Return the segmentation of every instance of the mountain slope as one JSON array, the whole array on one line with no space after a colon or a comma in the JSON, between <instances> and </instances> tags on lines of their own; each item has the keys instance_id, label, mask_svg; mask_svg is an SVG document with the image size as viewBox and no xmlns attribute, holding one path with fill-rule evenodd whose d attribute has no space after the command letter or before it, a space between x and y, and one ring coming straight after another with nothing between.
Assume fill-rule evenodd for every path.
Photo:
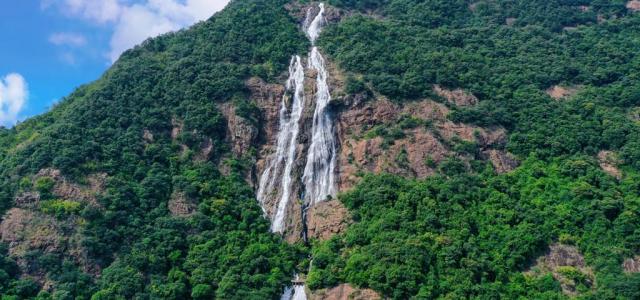
<instances>
[{"instance_id":1,"label":"mountain slope","mask_svg":"<svg viewBox=\"0 0 640 300\"><path fill-rule=\"evenodd\" d=\"M229 158L224 117L214 103L245 101L248 93L243 80L251 74L272 79L284 70L291 50L305 48L306 42L293 20L282 10L282 1L237 1L210 20L187 30L153 39L128 52L99 80L80 88L47 114L27 121L12 129L3 131L2 188L2 209L17 205L5 218L2 237L21 270L7 269L8 278L2 277L1 294L28 298L36 295L40 285L50 290L56 299L88 298L95 293L97 298L210 298L276 298L294 270L297 251L267 232L270 225L262 217L252 191L239 175L244 165L243 160ZM62 180L76 187L88 187L90 176L105 177L104 188L90 191L93 202L59 190ZM192 218L172 217L170 199L176 200L199 211ZM62 174L60 180L43 171L46 167ZM231 166L227 174L220 174L219 163ZM27 216L32 216L26 227L18 226ZM54 241L41 241L47 234L55 235ZM33 220L46 220L43 226L32 225ZM27 199L15 204L14 197ZM28 276L14 282L21 273ZM249 105L246 116L253 114Z\"/></svg>"},{"instance_id":2,"label":"mountain slope","mask_svg":"<svg viewBox=\"0 0 640 300\"><path fill-rule=\"evenodd\" d=\"M320 14L317 1L236 0L216 16L189 29L150 40L129 51L99 80L79 88L49 112L0 133L0 295L13 299L278 299L294 273L305 273L309 299L344 296L386 297L394 299L539 298L638 299L640 288L640 192L639 83L640 16L622 1L590 0L564 1L328 0L316 51L306 33ZM292 192L283 207L282 235L269 233L278 203L272 200L258 202L260 185L272 155L277 152L280 132L296 101L303 103L291 155ZM304 182L308 154L317 134L335 139L335 170L337 195L307 202ZM321 98L328 101L325 114L334 130L317 131L316 102ZM287 66L300 54L299 90L287 85ZM275 199L281 191L276 188L264 194ZM307 56L325 59L324 66L309 60ZM279 174L272 185L281 186Z\"/></svg>"}]
</instances>

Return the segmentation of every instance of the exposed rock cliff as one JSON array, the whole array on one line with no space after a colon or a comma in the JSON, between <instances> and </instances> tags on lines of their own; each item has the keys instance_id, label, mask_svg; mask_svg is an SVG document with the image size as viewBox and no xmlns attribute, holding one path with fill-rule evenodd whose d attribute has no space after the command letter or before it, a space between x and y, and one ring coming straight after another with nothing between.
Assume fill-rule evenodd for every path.
<instances>
[{"instance_id":1,"label":"exposed rock cliff","mask_svg":"<svg viewBox=\"0 0 640 300\"><path fill-rule=\"evenodd\" d=\"M560 282L563 293L570 296L576 296L586 289L594 289L596 284L594 274L592 268L587 265L583 256L576 247L562 244L552 244L546 254L538 259L535 265L528 271L525 274L529 276L539 276L550 272L554 278Z\"/></svg>"},{"instance_id":2,"label":"exposed rock cliff","mask_svg":"<svg viewBox=\"0 0 640 300\"><path fill-rule=\"evenodd\" d=\"M623 261L623 270L628 273L640 273L640 256L637 256L633 258L629 258Z\"/></svg>"},{"instance_id":3,"label":"exposed rock cliff","mask_svg":"<svg viewBox=\"0 0 640 300\"><path fill-rule=\"evenodd\" d=\"M330 289L325 289L313 292L309 297L309 300L376 300L383 299L376 292L370 289L357 289L348 284L342 284Z\"/></svg>"}]
</instances>

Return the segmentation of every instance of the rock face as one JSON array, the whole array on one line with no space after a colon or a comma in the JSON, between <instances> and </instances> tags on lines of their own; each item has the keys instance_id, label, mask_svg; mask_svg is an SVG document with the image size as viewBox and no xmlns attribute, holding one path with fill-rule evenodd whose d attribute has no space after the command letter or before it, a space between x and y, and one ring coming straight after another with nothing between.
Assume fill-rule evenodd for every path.
<instances>
[{"instance_id":1,"label":"rock face","mask_svg":"<svg viewBox=\"0 0 640 300\"><path fill-rule=\"evenodd\" d=\"M84 222L81 217L74 215L69 216L64 219L55 218L51 215L41 212L40 206L42 202L40 193L35 191L24 191L14 198L17 207L11 209L1 218L0 229L0 241L9 244L9 254L17 261L23 272L34 279L45 288L51 285L51 280L45 276L46 272L40 270L32 260L34 251L44 254L59 254L70 258L76 262L84 272L96 275L100 273L100 268L96 263L89 259L87 251L82 243L80 231ZM107 175L102 173L93 174L84 179L84 184L79 184L68 179L57 169L48 168L40 170L36 175L31 178L34 182L40 178L49 178L54 182L50 193L61 200L77 202L100 209L100 205L97 201L97 196L104 192L107 179Z\"/></svg>"},{"instance_id":2,"label":"rock face","mask_svg":"<svg viewBox=\"0 0 640 300\"><path fill-rule=\"evenodd\" d=\"M453 123L446 118L450 110L445 105L428 99L404 104L397 104L382 98L364 103L356 103L342 110L338 116L338 136L341 143L339 161L340 190L347 190L359 181L359 174L369 172L378 173L385 172L409 177L424 178L434 174L438 164L447 158L458 155L452 149L452 140L458 140L475 143L483 150L498 172L508 172L518 165L513 156L501 150L506 140L506 132L500 128L483 128ZM473 96L461 91L446 91L440 88L440 93L446 96L452 104L469 105L476 103ZM385 128L392 137L375 135L376 128Z\"/></svg>"},{"instance_id":3,"label":"rock face","mask_svg":"<svg viewBox=\"0 0 640 300\"><path fill-rule=\"evenodd\" d=\"M615 153L611 151L600 151L597 156L600 167L607 173L612 176L618 179L622 179L622 174L621 170L617 168L618 163L619 163Z\"/></svg>"},{"instance_id":4,"label":"rock face","mask_svg":"<svg viewBox=\"0 0 640 300\"><path fill-rule=\"evenodd\" d=\"M22 256L30 249L40 249L46 252L53 252L58 251L61 247L61 230L58 223L51 217L47 216L28 210L17 208L13 208L6 213L0 226L0 240L10 245L9 251L12 256Z\"/></svg>"},{"instance_id":5,"label":"rock face","mask_svg":"<svg viewBox=\"0 0 640 300\"><path fill-rule=\"evenodd\" d=\"M492 149L483 152L485 158L491 161L497 173L506 173L511 171L515 169L519 164L516 158L511 154L507 152L499 150Z\"/></svg>"},{"instance_id":6,"label":"rock face","mask_svg":"<svg viewBox=\"0 0 640 300\"><path fill-rule=\"evenodd\" d=\"M171 197L168 203L168 208L172 215L178 217L186 217L190 216L194 214L197 208L194 202L189 200L184 193L178 192L174 192Z\"/></svg>"},{"instance_id":7,"label":"rock face","mask_svg":"<svg viewBox=\"0 0 640 300\"><path fill-rule=\"evenodd\" d=\"M519 164L514 156L504 151L507 133L501 128L485 128L452 122L447 117L452 107L469 107L477 104L479 100L472 94L460 89L450 90L438 85L432 86L439 99L425 99L418 101L397 103L380 96L364 94L347 95L344 89L347 76L327 58L328 83L332 100L329 105L332 114L337 143L337 165L335 171L339 193L348 190L360 181L363 174L385 172L412 178L423 178L435 174L439 163L453 156L466 161L473 159L485 159L493 164L496 171L501 173L513 170ZM280 111L283 100L290 106L291 95L286 95L283 78L280 84L270 84L259 78L251 78L244 83L250 93L250 100L261 110L261 125L258 129L236 114L231 103L223 104L220 107L228 122L229 136L234 155L243 157L252 146L256 149L254 169L247 178L256 189L269 157L274 153L279 129ZM294 242L303 237L303 210L301 180L312 135L313 116L317 91L315 69L305 67L304 93L305 101L300 120L295 161L292 169L290 199L287 205L283 229L286 240ZM306 208L307 236L311 238L326 239L344 230L349 221L347 210L337 201L331 201L317 206ZM293 2L285 7L291 16L305 26L308 14L317 14L318 3L304 4ZM273 218L280 195L262 196L266 215ZM338 22L347 13L334 7L326 6L326 20L330 23ZM463 152L459 149L471 145L476 153ZM281 179L277 179L274 185L279 187ZM302 65L307 64L307 59L302 57Z\"/></svg>"},{"instance_id":8,"label":"rock face","mask_svg":"<svg viewBox=\"0 0 640 300\"><path fill-rule=\"evenodd\" d=\"M635 256L637 257L626 259L623 263L623 270L628 273L640 273L640 256Z\"/></svg>"},{"instance_id":9,"label":"rock face","mask_svg":"<svg viewBox=\"0 0 640 300\"><path fill-rule=\"evenodd\" d=\"M332 99L332 108L337 142L337 161L336 174L339 192L345 191L357 184L365 173L390 173L412 178L424 178L435 174L438 164L451 156L469 160L474 157L454 151L455 145L463 142L477 144L478 151L477 156L491 162L497 172L502 173L512 171L518 164L516 158L503 150L506 143L506 131L501 128L485 128L452 122L447 118L451 107L466 107L478 104L477 97L461 89L451 90L435 85L433 91L447 103L441 103L428 99L413 102L395 103L383 97L371 97L363 94L346 95L343 88L346 77L338 67L327 61ZM251 99L261 110L262 126L257 133L237 119L231 106L221 106L228 121L234 153L239 154L250 145L257 145L258 153L251 181L255 188L265 168L266 158L274 152L279 126L279 113L285 89L281 84L269 84L258 78L250 78L245 84L250 91ZM337 233L342 232L348 223L346 211L336 201L315 208L311 206L307 212L307 236L311 238L326 239ZM303 172L311 131L316 87L314 81L316 74L308 69L305 73L305 104L304 113L300 121L296 159L293 168L293 180L299 180ZM285 223L285 238L289 241L298 241L302 235L302 205L300 200L294 199L288 204ZM306 17L306 7L289 7L290 12L305 11L304 15L298 12L300 19ZM266 215L273 216L275 203L265 203ZM297 187L290 192L296 196L302 193ZM330 214L329 208L337 210Z\"/></svg>"},{"instance_id":10,"label":"rock face","mask_svg":"<svg viewBox=\"0 0 640 300\"><path fill-rule=\"evenodd\" d=\"M297 20L299 24L303 24L307 16L309 9L311 9L311 14L316 15L319 10L318 3L306 3L304 4L296 1L288 4L285 7L291 16ZM353 13L328 5L325 10L325 16L326 20L330 23L336 23Z\"/></svg>"},{"instance_id":11,"label":"rock face","mask_svg":"<svg viewBox=\"0 0 640 300\"><path fill-rule=\"evenodd\" d=\"M628 1L626 5L627 9L628 9L635 12L636 11L640 11L640 0L630 0L632 1Z\"/></svg>"},{"instance_id":12,"label":"rock face","mask_svg":"<svg viewBox=\"0 0 640 300\"><path fill-rule=\"evenodd\" d=\"M455 105L460 107L471 106L478 104L478 99L472 94L468 93L461 89L449 90L442 87L438 85L434 85L433 89L436 94L444 98L449 102Z\"/></svg>"},{"instance_id":13,"label":"rock face","mask_svg":"<svg viewBox=\"0 0 640 300\"><path fill-rule=\"evenodd\" d=\"M579 91L579 87L569 87L565 86L555 85L546 90L547 94L554 99L559 100L565 99L570 97L574 95Z\"/></svg>"},{"instance_id":14,"label":"rock face","mask_svg":"<svg viewBox=\"0 0 640 300\"><path fill-rule=\"evenodd\" d=\"M247 120L237 115L232 103L224 103L218 106L227 120L227 126L228 130L227 137L231 145L231 149L234 155L238 157L243 157L255 144L256 139L258 135L258 129Z\"/></svg>"},{"instance_id":15,"label":"rock face","mask_svg":"<svg viewBox=\"0 0 640 300\"><path fill-rule=\"evenodd\" d=\"M78 232L80 219L75 217L62 221L36 211L19 208L12 208L4 215L0 224L0 241L9 245L9 255L15 259L23 272L34 279L44 287L50 286L51 281L39 267L31 261L30 253L37 251L43 254L48 254L52 253L61 254L75 261L84 272L96 275L100 273L100 267L89 259Z\"/></svg>"},{"instance_id":16,"label":"rock face","mask_svg":"<svg viewBox=\"0 0 640 300\"><path fill-rule=\"evenodd\" d=\"M357 289L348 284L342 284L335 287L334 288L316 291L309 296L309 300L378 300L383 299L376 292L370 289Z\"/></svg>"},{"instance_id":17,"label":"rock face","mask_svg":"<svg viewBox=\"0 0 640 300\"><path fill-rule=\"evenodd\" d=\"M593 271L590 267L586 265L584 258L577 248L573 246L561 244L552 244L546 254L538 259L535 265L528 271L524 275L533 276L539 276L550 272L554 278L560 282L563 293L569 296L575 296L579 295L578 286L581 285L594 289L596 284Z\"/></svg>"},{"instance_id":18,"label":"rock face","mask_svg":"<svg viewBox=\"0 0 640 300\"><path fill-rule=\"evenodd\" d=\"M48 177L54 180L53 194L63 199L87 203L95 206L99 206L96 199L96 196L104 191L107 178L107 175L103 173L97 174L93 174L87 177L88 185L79 185L68 180L63 176L59 170L48 168L40 170L36 176L36 178L44 177ZM20 197L24 196L24 194L19 196Z\"/></svg>"},{"instance_id":19,"label":"rock face","mask_svg":"<svg viewBox=\"0 0 640 300\"><path fill-rule=\"evenodd\" d=\"M307 232L308 237L321 240L325 240L344 231L350 223L350 217L348 211L340 201L336 200L332 200L330 201L322 202L308 209L306 216Z\"/></svg>"}]
</instances>

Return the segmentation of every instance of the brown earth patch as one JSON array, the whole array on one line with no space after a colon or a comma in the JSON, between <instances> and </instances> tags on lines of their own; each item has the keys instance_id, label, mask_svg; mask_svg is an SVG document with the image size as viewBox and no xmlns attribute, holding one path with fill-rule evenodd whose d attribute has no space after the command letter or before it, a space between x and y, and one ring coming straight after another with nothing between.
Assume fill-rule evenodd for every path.
<instances>
[{"instance_id":1,"label":"brown earth patch","mask_svg":"<svg viewBox=\"0 0 640 300\"><path fill-rule=\"evenodd\" d=\"M9 244L10 255L21 255L25 253L27 249L41 249L49 252L53 252L60 248L59 231L58 226L54 219L48 216L39 214L32 211L18 208L12 208L6 213L0 226L0 240Z\"/></svg>"},{"instance_id":2,"label":"brown earth patch","mask_svg":"<svg viewBox=\"0 0 640 300\"><path fill-rule=\"evenodd\" d=\"M20 194L16 195L15 199L14 197L14 202L17 207L22 208L30 208L38 205L38 204L40 200L40 193L38 192L33 192L29 191L31 192L24 192Z\"/></svg>"},{"instance_id":3,"label":"brown earth patch","mask_svg":"<svg viewBox=\"0 0 640 300\"><path fill-rule=\"evenodd\" d=\"M147 143L153 143L154 141L154 136L152 132L146 129L144 129L143 132L143 140Z\"/></svg>"},{"instance_id":4,"label":"brown earth patch","mask_svg":"<svg viewBox=\"0 0 640 300\"><path fill-rule=\"evenodd\" d=\"M383 298L374 291L370 289L357 289L353 287L349 284L341 284L337 286L332 288L315 291L310 295L310 300L378 300Z\"/></svg>"},{"instance_id":5,"label":"brown earth patch","mask_svg":"<svg viewBox=\"0 0 640 300\"><path fill-rule=\"evenodd\" d=\"M174 117L171 121L172 127L171 133L170 135L173 140L177 140L178 136L183 132L184 128L184 123Z\"/></svg>"}]
</instances>

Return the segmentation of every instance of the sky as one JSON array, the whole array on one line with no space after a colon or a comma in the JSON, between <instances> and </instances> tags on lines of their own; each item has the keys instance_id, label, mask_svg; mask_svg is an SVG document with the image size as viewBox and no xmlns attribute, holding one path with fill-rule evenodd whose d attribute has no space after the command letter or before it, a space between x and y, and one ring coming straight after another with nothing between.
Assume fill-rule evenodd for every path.
<instances>
[{"instance_id":1,"label":"sky","mask_svg":"<svg viewBox=\"0 0 640 300\"><path fill-rule=\"evenodd\" d=\"M205 20L226 6L229 0L0 0L0 126L10 127L22 120L46 111L80 85L96 80L126 50L153 36L187 27L201 20Z\"/></svg>"}]
</instances>

